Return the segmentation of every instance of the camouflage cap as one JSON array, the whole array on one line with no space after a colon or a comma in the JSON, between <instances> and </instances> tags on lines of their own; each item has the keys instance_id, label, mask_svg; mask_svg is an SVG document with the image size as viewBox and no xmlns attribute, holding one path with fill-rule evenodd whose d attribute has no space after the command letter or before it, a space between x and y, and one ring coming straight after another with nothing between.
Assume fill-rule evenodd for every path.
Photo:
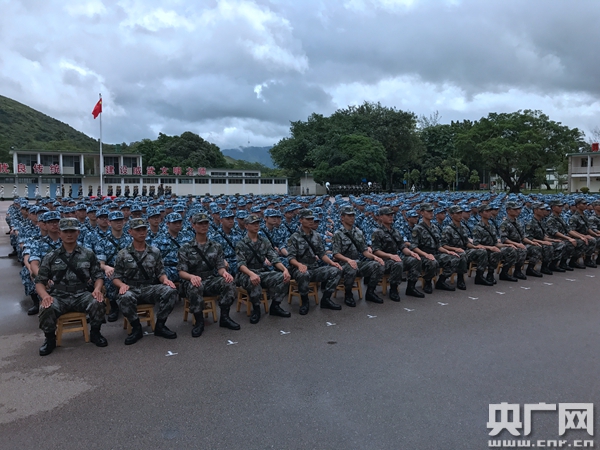
<instances>
[{"instance_id":1,"label":"camouflage cap","mask_svg":"<svg viewBox=\"0 0 600 450\"><path fill-rule=\"evenodd\" d=\"M165 217L165 221L168 223L171 223L184 220L183 219L181 215L181 214L174 212L169 214Z\"/></svg>"},{"instance_id":2,"label":"camouflage cap","mask_svg":"<svg viewBox=\"0 0 600 450\"><path fill-rule=\"evenodd\" d=\"M221 219L226 218L231 218L235 217L235 212L230 209L226 209L219 212L219 214Z\"/></svg>"},{"instance_id":3,"label":"camouflage cap","mask_svg":"<svg viewBox=\"0 0 600 450\"><path fill-rule=\"evenodd\" d=\"M544 203L542 202L535 202L533 203L532 204L532 209L545 209L544 207Z\"/></svg>"},{"instance_id":4,"label":"camouflage cap","mask_svg":"<svg viewBox=\"0 0 600 450\"><path fill-rule=\"evenodd\" d=\"M433 211L434 209L432 204L430 203L422 203L420 206L420 210L423 211Z\"/></svg>"},{"instance_id":5,"label":"camouflage cap","mask_svg":"<svg viewBox=\"0 0 600 450\"><path fill-rule=\"evenodd\" d=\"M481 204L480 206L479 204L478 211L479 213L490 210L494 209L492 205L490 204Z\"/></svg>"},{"instance_id":6,"label":"camouflage cap","mask_svg":"<svg viewBox=\"0 0 600 450\"><path fill-rule=\"evenodd\" d=\"M111 211L108 216L109 221L121 220L124 219L124 216L122 212L120 211Z\"/></svg>"},{"instance_id":7,"label":"camouflage cap","mask_svg":"<svg viewBox=\"0 0 600 450\"><path fill-rule=\"evenodd\" d=\"M260 221L262 219L256 214L249 214L245 219L245 223L248 224L252 224Z\"/></svg>"},{"instance_id":8,"label":"camouflage cap","mask_svg":"<svg viewBox=\"0 0 600 450\"><path fill-rule=\"evenodd\" d=\"M584 204L587 204L586 198L580 197L576 199L575 198L574 205Z\"/></svg>"},{"instance_id":9,"label":"camouflage cap","mask_svg":"<svg viewBox=\"0 0 600 450\"><path fill-rule=\"evenodd\" d=\"M303 209L299 211L298 215L300 219L314 219L314 214L312 210L308 209Z\"/></svg>"},{"instance_id":10,"label":"camouflage cap","mask_svg":"<svg viewBox=\"0 0 600 450\"><path fill-rule=\"evenodd\" d=\"M406 216L409 218L415 218L420 216L416 210L409 210L408 212L407 210Z\"/></svg>"},{"instance_id":11,"label":"camouflage cap","mask_svg":"<svg viewBox=\"0 0 600 450\"><path fill-rule=\"evenodd\" d=\"M160 216L161 213L160 212L157 208L153 207L148 207L147 210L147 216L148 218L156 216Z\"/></svg>"},{"instance_id":12,"label":"camouflage cap","mask_svg":"<svg viewBox=\"0 0 600 450\"><path fill-rule=\"evenodd\" d=\"M506 208L507 210L512 209L512 210L516 209L520 209L522 208L522 204L520 202L514 201L510 201L506 202Z\"/></svg>"},{"instance_id":13,"label":"camouflage cap","mask_svg":"<svg viewBox=\"0 0 600 450\"><path fill-rule=\"evenodd\" d=\"M453 205L448 208L448 212L451 214L461 213L463 212L463 208L459 205Z\"/></svg>"},{"instance_id":14,"label":"camouflage cap","mask_svg":"<svg viewBox=\"0 0 600 450\"><path fill-rule=\"evenodd\" d=\"M548 202L550 207L556 206L560 206L562 207L565 203L565 201L563 200L555 199Z\"/></svg>"},{"instance_id":15,"label":"camouflage cap","mask_svg":"<svg viewBox=\"0 0 600 450\"><path fill-rule=\"evenodd\" d=\"M75 218L62 218L64 219L60 219L59 226L60 231L75 230L77 231L80 230L80 222Z\"/></svg>"},{"instance_id":16,"label":"camouflage cap","mask_svg":"<svg viewBox=\"0 0 600 450\"><path fill-rule=\"evenodd\" d=\"M210 222L211 220L210 216L208 214L204 213L200 212L202 213L197 213L192 216L192 223L196 224L197 223L206 222Z\"/></svg>"},{"instance_id":17,"label":"camouflage cap","mask_svg":"<svg viewBox=\"0 0 600 450\"><path fill-rule=\"evenodd\" d=\"M145 228L149 227L145 219L141 218L134 218L129 220L129 228L131 229Z\"/></svg>"},{"instance_id":18,"label":"camouflage cap","mask_svg":"<svg viewBox=\"0 0 600 450\"><path fill-rule=\"evenodd\" d=\"M340 207L340 211L341 215L355 215L356 213L353 207L351 206L345 206L341 208Z\"/></svg>"},{"instance_id":19,"label":"camouflage cap","mask_svg":"<svg viewBox=\"0 0 600 450\"><path fill-rule=\"evenodd\" d=\"M383 215L393 215L394 213L393 208L388 206L384 206L384 207L379 208L378 213L380 216Z\"/></svg>"},{"instance_id":20,"label":"camouflage cap","mask_svg":"<svg viewBox=\"0 0 600 450\"><path fill-rule=\"evenodd\" d=\"M59 211L50 211L43 214L40 219L43 222L47 222L53 220L59 220L61 219L61 215Z\"/></svg>"}]
</instances>

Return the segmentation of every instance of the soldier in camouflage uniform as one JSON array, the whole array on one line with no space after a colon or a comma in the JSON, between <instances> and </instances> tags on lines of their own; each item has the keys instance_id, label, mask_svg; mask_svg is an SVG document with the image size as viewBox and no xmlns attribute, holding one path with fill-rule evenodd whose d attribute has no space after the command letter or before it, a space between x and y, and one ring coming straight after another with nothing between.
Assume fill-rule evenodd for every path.
<instances>
[{"instance_id":1,"label":"soldier in camouflage uniform","mask_svg":"<svg viewBox=\"0 0 600 450\"><path fill-rule=\"evenodd\" d=\"M521 212L522 205L518 202L508 201L506 204L506 216L500 227L500 234L502 243L509 244L515 247L517 254L517 259L513 276L518 279L527 280L526 275L537 277L542 277L543 275L535 269L535 266L542 256L541 245L527 238L524 230L522 226L517 220L517 218ZM525 275L521 270L527 257L530 261Z\"/></svg>"},{"instance_id":2,"label":"soldier in camouflage uniform","mask_svg":"<svg viewBox=\"0 0 600 450\"><path fill-rule=\"evenodd\" d=\"M189 308L196 321L195 325L192 330L192 337L200 337L204 329L204 296L218 295L220 311L221 310L219 326L233 330L239 330L240 326L228 316L235 297L235 285L233 276L227 272L222 247L217 243L207 238L210 220L207 213L195 213L191 219L193 228L195 232L195 239L183 245L179 251L177 268L182 282L182 288L190 304Z\"/></svg>"},{"instance_id":3,"label":"soldier in camouflage uniform","mask_svg":"<svg viewBox=\"0 0 600 450\"><path fill-rule=\"evenodd\" d=\"M101 292L103 281L103 275L95 254L77 244L79 233L79 224L77 219L61 219L59 226L62 243L61 247L48 253L43 259L35 280L37 293L41 300L41 308L39 316L40 329L44 331L45 341L38 351L41 356L45 356L51 353L56 346L56 322L61 315L70 312L81 312L89 315L91 328L90 341L100 347L108 346L106 339L101 335L100 331L105 315L105 309L104 298ZM50 293L46 288L51 280ZM93 292L88 291L93 287Z\"/></svg>"},{"instance_id":4,"label":"soldier in camouflage uniform","mask_svg":"<svg viewBox=\"0 0 600 450\"><path fill-rule=\"evenodd\" d=\"M549 236L560 240L564 242L565 246L564 252L559 267L567 271L573 271L574 268L585 269L585 266L578 262L579 257L583 254L585 249L584 245L584 241L575 237L575 233L573 233L561 215L565 203L561 200L556 199L549 202L551 210L551 214L546 220L546 229ZM567 259L570 259L569 263L567 265Z\"/></svg>"},{"instance_id":5,"label":"soldier in camouflage uniform","mask_svg":"<svg viewBox=\"0 0 600 450\"><path fill-rule=\"evenodd\" d=\"M182 245L192 240L194 236L190 233L182 230L183 223L183 219L180 213L173 212L167 215L165 219L167 230L161 233L153 240L152 245L156 247L160 250L167 277L173 282L179 282L180 280L177 268L177 264L178 252Z\"/></svg>"},{"instance_id":6,"label":"soldier in camouflage uniform","mask_svg":"<svg viewBox=\"0 0 600 450\"><path fill-rule=\"evenodd\" d=\"M165 323L178 298L177 291L173 282L169 280L164 271L163 263L158 248L146 245L147 230L148 226L146 221L141 218L130 219L129 226L129 233L133 238L133 243L119 252L115 262L113 283L119 291L117 301L123 314L128 320L132 327L132 331L125 341L125 345L133 344L143 337L142 329L137 312L137 304L158 304L157 317L154 335L174 340L178 335L167 327Z\"/></svg>"},{"instance_id":7,"label":"soldier in camouflage uniform","mask_svg":"<svg viewBox=\"0 0 600 450\"><path fill-rule=\"evenodd\" d=\"M419 255L408 248L410 244L406 243L400 233L391 226L394 221L394 213L392 207L381 207L378 212L380 221L380 226L373 231L372 238L372 247L373 253L381 258L385 261L385 273L389 274L390 291L389 298L394 301L401 301L398 292L398 287L401 283L402 279L402 272L406 269L408 282L405 294L412 297L423 298L424 294L415 287L421 272L421 259Z\"/></svg>"},{"instance_id":8,"label":"soldier in camouflage uniform","mask_svg":"<svg viewBox=\"0 0 600 450\"><path fill-rule=\"evenodd\" d=\"M575 200L576 211L571 216L569 220L569 226L573 234L584 242L585 247L584 254L585 254L584 263L586 267L596 268L597 265L593 258L594 253L597 248L597 243L600 243L600 239L596 239L600 234L596 233L591 227L589 220L585 215L584 212L587 208L587 201L583 198L579 198Z\"/></svg>"},{"instance_id":9,"label":"soldier in camouflage uniform","mask_svg":"<svg viewBox=\"0 0 600 450\"><path fill-rule=\"evenodd\" d=\"M299 212L300 230L291 235L288 241L287 246L292 275L296 281L301 298L300 315L306 315L309 310L309 283L315 281L323 283L323 293L320 304L321 309L341 310L341 306L331 300L331 296L337 287L342 274L342 267L338 263L331 260L326 254L320 234L313 230L314 220L313 212L308 209L304 209ZM327 265L319 267L319 261Z\"/></svg>"},{"instance_id":10,"label":"soldier in camouflage uniform","mask_svg":"<svg viewBox=\"0 0 600 450\"><path fill-rule=\"evenodd\" d=\"M352 289L356 277L364 277L364 282L367 287L365 299L376 303L383 303L383 299L374 292L382 278L385 268L385 263L381 258L369 252L362 232L354 226L355 216L355 210L350 206L345 206L340 209L342 226L334 233L332 251L335 259L342 262L343 272L342 276L345 288L345 304L351 307L355 307L356 303L353 297Z\"/></svg>"},{"instance_id":11,"label":"soldier in camouflage uniform","mask_svg":"<svg viewBox=\"0 0 600 450\"><path fill-rule=\"evenodd\" d=\"M533 216L531 220L525 227L525 231L528 238L542 246L542 262L541 273L547 275L553 275L553 271L560 272L565 272L565 270L560 268L559 265L563 255L565 246L564 243L557 239L550 238L546 230L546 226L543 221L547 214L548 206L540 202L536 202L532 204Z\"/></svg>"},{"instance_id":12,"label":"soldier in camouflage uniform","mask_svg":"<svg viewBox=\"0 0 600 450\"><path fill-rule=\"evenodd\" d=\"M493 212L493 207L488 204L481 204L478 209L481 220L473 229L473 244L482 246L487 250L488 264L487 281L495 284L494 272L501 260L503 261L503 267L500 276L500 280L516 282L518 279L509 274L509 270L515 263L517 259L516 248L507 244L502 244L497 234L496 229L491 220Z\"/></svg>"},{"instance_id":13,"label":"soldier in camouflage uniform","mask_svg":"<svg viewBox=\"0 0 600 450\"><path fill-rule=\"evenodd\" d=\"M477 265L475 284L489 286L493 286L493 282L487 281L483 276L485 269L488 265L487 251L483 245L475 245L469 240L467 227L462 220L462 208L458 205L454 205L449 208L449 211L452 223L444 228L442 236L442 246L448 250L453 251L459 255L460 261L457 270L457 288L464 291L466 287L464 276L468 269L469 264L472 262Z\"/></svg>"},{"instance_id":14,"label":"soldier in camouflage uniform","mask_svg":"<svg viewBox=\"0 0 600 450\"><path fill-rule=\"evenodd\" d=\"M237 262L235 249L238 241L242 239L242 235L235 230L235 213L231 210L222 210L220 214L221 223L220 226L212 225L212 228L209 234L209 239L221 245L224 254L224 258L227 266L227 270L234 278L237 273Z\"/></svg>"},{"instance_id":15,"label":"soldier in camouflage uniform","mask_svg":"<svg viewBox=\"0 0 600 450\"><path fill-rule=\"evenodd\" d=\"M259 322L261 316L260 303L262 288L268 289L271 302L268 314L281 317L291 317L290 313L281 308L281 303L288 291L289 287L290 274L283 264L281 263L277 254L267 239L258 235L261 217L250 213L245 220L247 235L236 244L236 252L238 271L236 278L236 283L247 291L253 306L253 310L250 319L251 325ZM278 270L269 271L265 265L266 261Z\"/></svg>"},{"instance_id":16,"label":"soldier in camouflage uniform","mask_svg":"<svg viewBox=\"0 0 600 450\"><path fill-rule=\"evenodd\" d=\"M441 266L443 270L436 283L436 289L450 291L455 291L454 287L445 282L452 274L457 271L460 260L459 256L456 252L450 251L442 247L441 242L441 237L435 228L431 226L431 221L433 217L433 206L429 203L424 203L420 205L422 221L413 227L412 234L411 249L417 253L421 257L425 281L424 292L430 294L433 292L432 279L438 272Z\"/></svg>"}]
</instances>

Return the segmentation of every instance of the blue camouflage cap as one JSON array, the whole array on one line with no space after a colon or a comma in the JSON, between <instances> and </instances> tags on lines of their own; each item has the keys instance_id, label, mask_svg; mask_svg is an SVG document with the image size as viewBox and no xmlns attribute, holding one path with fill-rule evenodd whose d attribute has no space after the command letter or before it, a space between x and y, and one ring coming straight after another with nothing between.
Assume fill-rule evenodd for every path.
<instances>
[{"instance_id":1,"label":"blue camouflage cap","mask_svg":"<svg viewBox=\"0 0 600 450\"><path fill-rule=\"evenodd\" d=\"M105 208L100 208L102 209L99 209L96 215L97 217L98 218L106 215L107 217L110 213L110 211L109 210Z\"/></svg>"},{"instance_id":2,"label":"blue camouflage cap","mask_svg":"<svg viewBox=\"0 0 600 450\"><path fill-rule=\"evenodd\" d=\"M410 218L414 218L419 217L419 215L417 211L413 210L409 210L406 214L407 217Z\"/></svg>"},{"instance_id":3,"label":"blue camouflage cap","mask_svg":"<svg viewBox=\"0 0 600 450\"><path fill-rule=\"evenodd\" d=\"M53 220L59 220L61 219L61 215L59 211L50 211L43 214L40 219L43 222L47 222Z\"/></svg>"},{"instance_id":4,"label":"blue camouflage cap","mask_svg":"<svg viewBox=\"0 0 600 450\"><path fill-rule=\"evenodd\" d=\"M231 218L235 217L235 215L234 211L227 209L220 211L220 217L221 219L226 218Z\"/></svg>"},{"instance_id":5,"label":"blue camouflage cap","mask_svg":"<svg viewBox=\"0 0 600 450\"><path fill-rule=\"evenodd\" d=\"M94 206L91 206L87 208L86 212L88 213L97 212L98 210L98 208Z\"/></svg>"},{"instance_id":6,"label":"blue camouflage cap","mask_svg":"<svg viewBox=\"0 0 600 450\"><path fill-rule=\"evenodd\" d=\"M141 205L142 204L134 204L130 207L130 211L133 213L134 212L141 212L143 209Z\"/></svg>"},{"instance_id":7,"label":"blue camouflage cap","mask_svg":"<svg viewBox=\"0 0 600 450\"><path fill-rule=\"evenodd\" d=\"M241 210L237 212L235 217L238 219L245 219L248 215L249 213L245 210Z\"/></svg>"},{"instance_id":8,"label":"blue camouflage cap","mask_svg":"<svg viewBox=\"0 0 600 450\"><path fill-rule=\"evenodd\" d=\"M168 214L165 219L165 220L167 223L171 223L184 220L183 219L181 215L181 214L175 212Z\"/></svg>"},{"instance_id":9,"label":"blue camouflage cap","mask_svg":"<svg viewBox=\"0 0 600 450\"><path fill-rule=\"evenodd\" d=\"M122 220L124 219L124 216L122 212L120 211L111 211L108 216L109 221Z\"/></svg>"},{"instance_id":10,"label":"blue camouflage cap","mask_svg":"<svg viewBox=\"0 0 600 450\"><path fill-rule=\"evenodd\" d=\"M157 208L153 207L148 207L147 210L147 217L149 218L155 216L160 215L160 211Z\"/></svg>"}]
</instances>

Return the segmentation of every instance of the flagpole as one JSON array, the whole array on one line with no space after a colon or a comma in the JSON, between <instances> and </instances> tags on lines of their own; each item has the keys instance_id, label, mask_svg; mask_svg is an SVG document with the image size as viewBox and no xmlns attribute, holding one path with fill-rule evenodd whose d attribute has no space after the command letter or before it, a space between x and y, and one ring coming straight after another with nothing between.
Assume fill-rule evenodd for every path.
<instances>
[{"instance_id":1,"label":"flagpole","mask_svg":"<svg viewBox=\"0 0 600 450\"><path fill-rule=\"evenodd\" d=\"M100 127L100 141L99 145L100 165L100 198L102 198L103 192L103 176L104 166L103 162L102 143L102 113L100 113L100 123L99 121ZM99 99L102 100L102 96L100 92L99 97Z\"/></svg>"}]
</instances>

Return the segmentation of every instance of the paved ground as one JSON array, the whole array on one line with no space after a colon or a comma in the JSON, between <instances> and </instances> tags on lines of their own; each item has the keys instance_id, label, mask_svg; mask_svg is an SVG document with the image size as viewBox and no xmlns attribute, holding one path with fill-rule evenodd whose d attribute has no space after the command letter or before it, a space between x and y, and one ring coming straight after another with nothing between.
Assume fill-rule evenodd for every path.
<instances>
[{"instance_id":1,"label":"paved ground","mask_svg":"<svg viewBox=\"0 0 600 450\"><path fill-rule=\"evenodd\" d=\"M201 339L190 338L191 325L182 322L182 304L177 306L167 324L180 334L177 340L169 341L149 335L132 347L122 345L126 335L121 321L102 328L110 346L101 350L74 334L66 335L62 347L44 359L36 354L43 340L36 318L25 315L30 300L24 298L15 260L0 260L0 449L110 449L218 448L237 449L488 449L488 404L493 403L593 403L599 401L598 361L600 268L511 284L504 282L492 288L474 286L469 279L467 292L435 293L422 300L404 298L400 305L387 301L382 305L364 304L337 312L312 309L308 316L298 316L298 304L292 305L292 319L266 317L253 327L242 313L233 313L243 329L234 333L210 323ZM559 439L556 412L534 414L532 439ZM9 253L2 203L0 255ZM589 439L583 431L569 431L566 439ZM505 431L500 437L511 438Z\"/></svg>"}]
</instances>

